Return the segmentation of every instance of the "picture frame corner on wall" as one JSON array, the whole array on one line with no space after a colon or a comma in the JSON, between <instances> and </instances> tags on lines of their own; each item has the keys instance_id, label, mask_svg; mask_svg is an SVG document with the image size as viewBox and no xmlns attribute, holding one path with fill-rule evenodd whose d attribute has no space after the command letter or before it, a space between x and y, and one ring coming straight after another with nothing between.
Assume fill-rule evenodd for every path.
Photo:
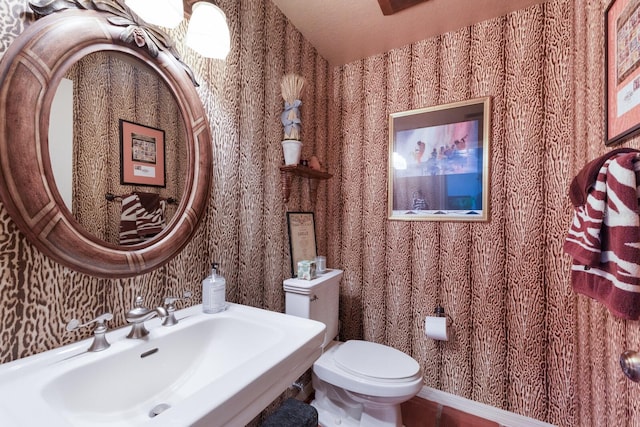
<instances>
[{"instance_id":1,"label":"picture frame corner on wall","mask_svg":"<svg viewBox=\"0 0 640 427\"><path fill-rule=\"evenodd\" d=\"M477 98L394 113L389 115L388 204L388 219L404 221L448 221L481 222L489 220L489 177L491 118L491 95Z\"/></svg>"},{"instance_id":2,"label":"picture frame corner on wall","mask_svg":"<svg viewBox=\"0 0 640 427\"><path fill-rule=\"evenodd\" d=\"M124 119L119 119L120 157L120 184L125 185L137 185L166 188L166 163L165 154L166 150L165 131L161 129L137 123Z\"/></svg>"},{"instance_id":3,"label":"picture frame corner on wall","mask_svg":"<svg viewBox=\"0 0 640 427\"><path fill-rule=\"evenodd\" d=\"M640 0L611 0L606 7L604 14L605 43L604 50L605 56L604 85L605 121L604 142L606 146L615 146L636 135L640 132L640 7Z\"/></svg>"},{"instance_id":4,"label":"picture frame corner on wall","mask_svg":"<svg viewBox=\"0 0 640 427\"><path fill-rule=\"evenodd\" d=\"M289 241L292 277L297 277L297 265L299 261L308 260L315 260L317 253L317 245L315 227L315 218L313 212L287 212L287 224L289 236Z\"/></svg>"}]
</instances>

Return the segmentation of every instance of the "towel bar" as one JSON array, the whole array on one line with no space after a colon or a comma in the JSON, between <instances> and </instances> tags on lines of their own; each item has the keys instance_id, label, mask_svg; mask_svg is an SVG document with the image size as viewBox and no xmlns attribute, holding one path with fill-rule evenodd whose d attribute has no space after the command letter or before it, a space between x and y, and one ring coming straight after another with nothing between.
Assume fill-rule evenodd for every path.
<instances>
[{"instance_id":1,"label":"towel bar","mask_svg":"<svg viewBox=\"0 0 640 427\"><path fill-rule=\"evenodd\" d=\"M104 198L108 201L121 201L123 197L127 196L114 195L113 193L106 193ZM169 204L177 204L178 200L172 197L168 197L170 198L162 198Z\"/></svg>"}]
</instances>

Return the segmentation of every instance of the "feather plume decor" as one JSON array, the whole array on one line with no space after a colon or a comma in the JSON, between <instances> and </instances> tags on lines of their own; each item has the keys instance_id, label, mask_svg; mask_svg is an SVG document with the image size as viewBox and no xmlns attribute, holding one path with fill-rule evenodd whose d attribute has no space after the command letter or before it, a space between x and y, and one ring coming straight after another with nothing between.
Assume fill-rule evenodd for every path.
<instances>
[{"instance_id":1,"label":"feather plume decor","mask_svg":"<svg viewBox=\"0 0 640 427\"><path fill-rule=\"evenodd\" d=\"M281 120L284 127L284 140L300 140L301 123L299 109L302 104L301 100L304 88L305 80L302 76L295 74L285 74L281 83L281 91L284 102L284 110L281 116Z\"/></svg>"}]
</instances>

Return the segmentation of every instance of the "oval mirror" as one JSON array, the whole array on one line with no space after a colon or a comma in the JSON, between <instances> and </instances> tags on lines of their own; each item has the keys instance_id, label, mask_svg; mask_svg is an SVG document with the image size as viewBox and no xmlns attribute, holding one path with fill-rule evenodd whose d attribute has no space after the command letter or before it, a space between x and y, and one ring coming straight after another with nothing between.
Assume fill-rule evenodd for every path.
<instances>
[{"instance_id":1,"label":"oval mirror","mask_svg":"<svg viewBox=\"0 0 640 427\"><path fill-rule=\"evenodd\" d=\"M207 206L211 182L212 157L209 128L203 107L194 86L190 70L177 58L165 35L139 21L120 0L106 1L69 2L62 0L31 0L31 7L44 17L32 24L11 44L0 63L0 199L22 233L42 252L56 261L75 270L96 276L111 278L132 276L150 271L162 265L178 254L191 238ZM53 100L60 83L71 68L83 58L100 52L104 52L144 63L166 86L174 99L184 128L184 174L181 180L182 191L172 217L155 237L131 246L119 245L87 231L66 206L55 180L49 150L49 126ZM146 183L130 185L125 192L141 191L161 194L160 188ZM119 138L109 131L105 146L120 145ZM100 182L105 193L118 190ZM102 102L111 102L107 93ZM123 156L127 159L135 157L130 154ZM113 116L107 120L121 120Z\"/></svg>"},{"instance_id":2,"label":"oval mirror","mask_svg":"<svg viewBox=\"0 0 640 427\"><path fill-rule=\"evenodd\" d=\"M154 238L154 228L142 236L126 224L130 201L136 199L130 195L140 193L163 201L157 220L165 224L170 223L182 195L186 173L186 136L184 121L172 93L157 73L142 61L118 52L99 51L83 57L66 72L57 89L52 103L48 135L50 160L57 190L65 204L81 227L96 238L115 244L137 244ZM142 185L122 180L125 160L122 156L124 143L130 142L122 132L130 126L146 130L153 134L158 134L160 138L133 140L143 145L138 159L143 178L157 181L156 185ZM126 166L133 166L135 162L126 162Z\"/></svg>"}]
</instances>

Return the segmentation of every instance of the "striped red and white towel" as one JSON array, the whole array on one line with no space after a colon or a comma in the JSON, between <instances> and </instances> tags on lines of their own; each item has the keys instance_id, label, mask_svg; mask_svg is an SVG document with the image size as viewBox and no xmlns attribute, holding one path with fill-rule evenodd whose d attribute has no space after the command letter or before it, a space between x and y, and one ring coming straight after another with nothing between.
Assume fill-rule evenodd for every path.
<instances>
[{"instance_id":1,"label":"striped red and white towel","mask_svg":"<svg viewBox=\"0 0 640 427\"><path fill-rule=\"evenodd\" d=\"M162 199L156 194L136 192L122 198L122 205L119 236L121 245L129 245L143 242L154 236L163 230L165 226L165 217L166 201Z\"/></svg>"},{"instance_id":2,"label":"striped red and white towel","mask_svg":"<svg viewBox=\"0 0 640 427\"><path fill-rule=\"evenodd\" d=\"M636 320L640 317L640 216L638 212L638 185L640 181L640 151L625 149L612 152L589 163L573 181L572 190L581 187L586 191L586 197L579 198L577 192L570 195L575 208L573 220L564 245L565 252L573 257L571 281L574 290L600 301L617 317ZM592 176L596 180L591 184L583 185L585 176ZM593 168L599 168L596 176Z\"/></svg>"}]
</instances>

